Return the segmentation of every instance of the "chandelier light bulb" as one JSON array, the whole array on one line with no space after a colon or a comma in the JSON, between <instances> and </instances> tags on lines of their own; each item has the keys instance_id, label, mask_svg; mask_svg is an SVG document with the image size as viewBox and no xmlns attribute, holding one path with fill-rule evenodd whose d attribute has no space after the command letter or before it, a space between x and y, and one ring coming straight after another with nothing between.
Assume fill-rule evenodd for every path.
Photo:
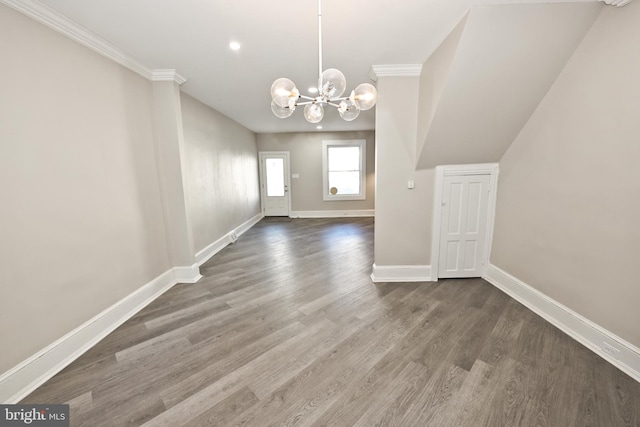
<instances>
[{"instance_id":1,"label":"chandelier light bulb","mask_svg":"<svg viewBox=\"0 0 640 427\"><path fill-rule=\"evenodd\" d=\"M320 122L323 118L324 114L324 110L322 106L317 104L309 104L305 106L304 112L304 116L307 121L311 123L316 123Z\"/></svg>"},{"instance_id":2,"label":"chandelier light bulb","mask_svg":"<svg viewBox=\"0 0 640 427\"><path fill-rule=\"evenodd\" d=\"M335 68L325 70L322 74L321 81L321 86L322 94L330 98L334 98L341 97L344 93L346 89L346 79L343 73Z\"/></svg>"},{"instance_id":3,"label":"chandelier light bulb","mask_svg":"<svg viewBox=\"0 0 640 427\"><path fill-rule=\"evenodd\" d=\"M277 104L275 100L273 100L271 104L271 109L275 116L282 119L290 117L293 113L295 109L295 105L294 103L294 108L287 107L283 107Z\"/></svg>"},{"instance_id":4,"label":"chandelier light bulb","mask_svg":"<svg viewBox=\"0 0 640 427\"><path fill-rule=\"evenodd\" d=\"M351 121L358 117L360 110L354 102L350 99L347 99L340 102L338 109L339 115L346 121Z\"/></svg>"},{"instance_id":5,"label":"chandelier light bulb","mask_svg":"<svg viewBox=\"0 0 640 427\"><path fill-rule=\"evenodd\" d=\"M284 78L279 78L272 83L271 92L272 100L276 102L276 104L282 107L288 106L291 98L293 98L295 103L299 96L299 92L294 83L290 79Z\"/></svg>"},{"instance_id":6,"label":"chandelier light bulb","mask_svg":"<svg viewBox=\"0 0 640 427\"><path fill-rule=\"evenodd\" d=\"M369 110L376 104L377 100L377 91L374 86L368 83L363 83L358 85L352 93L353 100L360 110Z\"/></svg>"}]
</instances>

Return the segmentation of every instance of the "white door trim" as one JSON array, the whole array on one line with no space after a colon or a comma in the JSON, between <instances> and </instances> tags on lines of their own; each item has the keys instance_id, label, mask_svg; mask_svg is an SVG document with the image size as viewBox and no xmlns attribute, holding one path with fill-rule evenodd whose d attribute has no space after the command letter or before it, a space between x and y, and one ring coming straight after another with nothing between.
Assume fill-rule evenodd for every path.
<instances>
[{"instance_id":1,"label":"white door trim","mask_svg":"<svg viewBox=\"0 0 640 427\"><path fill-rule=\"evenodd\" d=\"M265 210L265 203L266 191L264 187L264 178L263 161L264 157L274 155L285 157L285 184L287 185L288 193L288 209L289 213L288 216L291 217L291 205L290 164L290 151L258 151L259 159L259 182L260 190L261 212L264 217Z\"/></svg>"},{"instance_id":2,"label":"white door trim","mask_svg":"<svg viewBox=\"0 0 640 427\"><path fill-rule=\"evenodd\" d=\"M440 241L444 176L450 176L483 175L490 175L489 194L487 218L487 236L485 244L484 251L486 261L483 267L483 276L485 275L489 264L489 258L493 236L498 175L499 167L498 163L490 163L486 164L446 165L435 167L434 200L434 207L432 233L431 263L432 281L438 281L438 270L440 254Z\"/></svg>"}]
</instances>

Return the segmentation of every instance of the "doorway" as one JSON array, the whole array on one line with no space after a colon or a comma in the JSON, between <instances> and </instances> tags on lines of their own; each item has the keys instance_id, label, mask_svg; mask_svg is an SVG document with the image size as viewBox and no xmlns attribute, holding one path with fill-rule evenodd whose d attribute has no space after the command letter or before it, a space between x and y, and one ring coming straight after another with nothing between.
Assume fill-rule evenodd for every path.
<instances>
[{"instance_id":1,"label":"doorway","mask_svg":"<svg viewBox=\"0 0 640 427\"><path fill-rule=\"evenodd\" d=\"M289 152L259 152L259 159L260 185L261 203L262 211L264 216L290 216L290 204L289 179L290 175Z\"/></svg>"},{"instance_id":2,"label":"doorway","mask_svg":"<svg viewBox=\"0 0 640 427\"><path fill-rule=\"evenodd\" d=\"M488 265L493 229L498 170L498 164L457 165L436 167L434 223L434 233L432 247L432 272L434 278L452 278L483 277Z\"/></svg>"}]
</instances>

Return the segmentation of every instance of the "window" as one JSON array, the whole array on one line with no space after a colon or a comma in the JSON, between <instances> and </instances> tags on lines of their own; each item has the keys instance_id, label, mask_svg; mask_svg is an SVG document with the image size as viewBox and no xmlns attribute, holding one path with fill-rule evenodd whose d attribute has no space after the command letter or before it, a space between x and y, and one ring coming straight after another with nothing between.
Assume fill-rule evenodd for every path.
<instances>
[{"instance_id":1,"label":"window","mask_svg":"<svg viewBox=\"0 0 640 427\"><path fill-rule=\"evenodd\" d=\"M366 140L348 140L346 141L323 141L323 200L362 200L366 199Z\"/></svg>"}]
</instances>

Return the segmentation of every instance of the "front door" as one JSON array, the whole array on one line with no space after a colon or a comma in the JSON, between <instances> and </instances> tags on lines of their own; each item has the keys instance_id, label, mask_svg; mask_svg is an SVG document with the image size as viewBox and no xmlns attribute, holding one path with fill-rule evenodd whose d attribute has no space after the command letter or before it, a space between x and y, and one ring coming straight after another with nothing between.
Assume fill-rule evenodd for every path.
<instances>
[{"instance_id":1,"label":"front door","mask_svg":"<svg viewBox=\"0 0 640 427\"><path fill-rule=\"evenodd\" d=\"M445 176L444 180L442 200L440 244L440 255L438 269L438 277L443 278L468 277L481 277L486 260L485 245L487 234L487 218L489 206L489 196L491 179L491 175L462 175L460 176Z\"/></svg>"},{"instance_id":2,"label":"front door","mask_svg":"<svg viewBox=\"0 0 640 427\"><path fill-rule=\"evenodd\" d=\"M264 216L289 216L290 212L289 185L289 152L260 152L260 159L261 200Z\"/></svg>"}]
</instances>

